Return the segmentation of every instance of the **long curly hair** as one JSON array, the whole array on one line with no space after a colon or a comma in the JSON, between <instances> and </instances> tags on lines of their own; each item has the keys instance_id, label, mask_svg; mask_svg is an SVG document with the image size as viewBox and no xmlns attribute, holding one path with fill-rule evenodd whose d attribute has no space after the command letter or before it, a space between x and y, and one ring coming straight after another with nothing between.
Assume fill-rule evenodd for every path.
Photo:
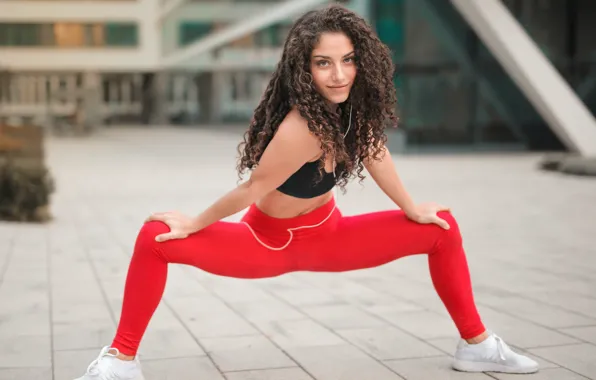
<instances>
[{"instance_id":1,"label":"long curly hair","mask_svg":"<svg viewBox=\"0 0 596 380\"><path fill-rule=\"evenodd\" d=\"M363 181L364 159L378 159L386 139L385 130L388 120L397 125L396 106L396 92L393 81L394 67L389 49L379 39L365 20L353 12L340 5L332 5L319 10L307 12L294 23L284 44L282 56L255 111L249 127L238 147L240 156L237 167L240 178L245 171L254 169L283 119L294 106L308 122L308 128L321 142L322 155L319 166L321 177L327 155L334 156L338 166L336 171L337 185L344 191L349 179L358 176ZM321 35L326 32L342 32L349 38L354 46L357 69L357 73L348 98L335 112L327 106L323 97L315 88L310 70L311 54ZM343 138L349 122L350 107L353 107L350 132Z\"/></svg>"}]
</instances>

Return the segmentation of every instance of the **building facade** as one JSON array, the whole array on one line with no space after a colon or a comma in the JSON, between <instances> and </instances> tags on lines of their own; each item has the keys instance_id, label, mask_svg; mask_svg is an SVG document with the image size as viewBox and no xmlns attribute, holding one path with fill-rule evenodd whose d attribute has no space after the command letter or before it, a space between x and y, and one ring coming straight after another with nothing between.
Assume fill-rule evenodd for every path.
<instances>
[{"instance_id":1,"label":"building facade","mask_svg":"<svg viewBox=\"0 0 596 380\"><path fill-rule=\"evenodd\" d=\"M164 70L161 64L163 58L211 34L268 10L278 0L91 0L0 0L0 117L6 120L30 120L44 124L50 118L72 115L82 106L87 110L87 117L95 123L178 124L199 126L205 123L247 122L280 55L282 45L293 18L281 21L225 45L214 53L197 56L175 70ZM462 17L444 0L353 0L344 2L371 22L379 36L392 50L397 67L395 82L398 88L401 135L409 148L416 149L441 146L475 148L560 149L562 144ZM596 3L589 0L504 0L506 5L592 112L596 109L596 39L592 20L596 13Z\"/></svg>"}]
</instances>

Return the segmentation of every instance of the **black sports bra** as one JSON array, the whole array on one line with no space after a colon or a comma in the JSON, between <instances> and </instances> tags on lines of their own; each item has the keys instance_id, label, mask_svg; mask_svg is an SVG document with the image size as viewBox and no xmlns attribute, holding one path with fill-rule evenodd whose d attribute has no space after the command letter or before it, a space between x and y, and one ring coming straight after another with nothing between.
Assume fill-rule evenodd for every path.
<instances>
[{"instance_id":1,"label":"black sports bra","mask_svg":"<svg viewBox=\"0 0 596 380\"><path fill-rule=\"evenodd\" d=\"M304 199L317 197L331 190L335 186L336 182L334 173L330 173L324 172L321 180L317 182L319 175L318 170L319 161L305 163L302 167L293 174L281 185L276 189L281 192L288 195Z\"/></svg>"},{"instance_id":2,"label":"black sports bra","mask_svg":"<svg viewBox=\"0 0 596 380\"><path fill-rule=\"evenodd\" d=\"M301 168L294 173L281 185L276 189L285 194L299 198L313 198L324 194L332 189L336 184L335 173L340 172L343 168L343 164L336 165L335 172L330 173L324 172L321 180L317 181L319 174L319 160L305 163ZM343 136L345 138L350 130L352 117L352 107L350 106L349 122L348 127Z\"/></svg>"}]
</instances>

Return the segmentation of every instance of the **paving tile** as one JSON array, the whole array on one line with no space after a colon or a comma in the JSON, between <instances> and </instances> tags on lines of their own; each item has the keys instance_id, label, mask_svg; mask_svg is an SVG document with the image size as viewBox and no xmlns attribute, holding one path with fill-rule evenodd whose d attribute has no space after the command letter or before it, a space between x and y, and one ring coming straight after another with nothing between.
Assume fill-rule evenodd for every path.
<instances>
[{"instance_id":1,"label":"paving tile","mask_svg":"<svg viewBox=\"0 0 596 380\"><path fill-rule=\"evenodd\" d=\"M405 333L395 328L387 327L383 328L361 329L337 330L336 332L348 341L361 349L365 351L378 360L399 359L445 355L440 350L419 339Z\"/></svg>"},{"instance_id":2,"label":"paving tile","mask_svg":"<svg viewBox=\"0 0 596 380\"><path fill-rule=\"evenodd\" d=\"M483 373L465 373L456 371L451 368L452 358L445 356L438 357L389 361L385 361L386 364L405 379L412 380L428 380L432 379L451 380L488 380L492 378Z\"/></svg>"},{"instance_id":3,"label":"paving tile","mask_svg":"<svg viewBox=\"0 0 596 380\"><path fill-rule=\"evenodd\" d=\"M38 290L28 291L24 289L12 287L7 285L0 288L0 321L4 320L4 316L43 314L49 315L49 311L50 305L47 291Z\"/></svg>"},{"instance_id":4,"label":"paving tile","mask_svg":"<svg viewBox=\"0 0 596 380\"><path fill-rule=\"evenodd\" d=\"M208 338L199 340L209 354L222 372L235 371L241 371L268 368L279 368L297 366L293 361L270 341L261 335L255 336L218 338Z\"/></svg>"},{"instance_id":5,"label":"paving tile","mask_svg":"<svg viewBox=\"0 0 596 380\"><path fill-rule=\"evenodd\" d=\"M534 380L586 380L586 377L583 376L571 371L564 368L544 369L541 368L537 373L531 374L523 375L523 379ZM520 375L513 374L491 373L491 375L500 380L519 380Z\"/></svg>"},{"instance_id":6,"label":"paving tile","mask_svg":"<svg viewBox=\"0 0 596 380\"><path fill-rule=\"evenodd\" d=\"M104 302L99 300L95 302L82 301L75 304L64 302L55 302L52 312L52 318L55 323L75 323L81 321L86 321L89 325L96 324L100 324L104 325L109 323L113 320L107 306Z\"/></svg>"},{"instance_id":7,"label":"paving tile","mask_svg":"<svg viewBox=\"0 0 596 380\"><path fill-rule=\"evenodd\" d=\"M265 335L279 346L285 350L296 347L309 347L333 345L345 344L345 341L335 334L311 320L307 319L299 320L273 321L260 327Z\"/></svg>"},{"instance_id":8,"label":"paving tile","mask_svg":"<svg viewBox=\"0 0 596 380\"><path fill-rule=\"evenodd\" d=\"M569 311L579 313L591 318L596 318L596 298L587 297L576 293L554 290L546 291L534 292L527 294L528 297L556 306L563 308Z\"/></svg>"},{"instance_id":9,"label":"paving tile","mask_svg":"<svg viewBox=\"0 0 596 380\"><path fill-rule=\"evenodd\" d=\"M321 289L311 288L299 288L297 289L292 289L274 290L273 293L286 302L294 306L300 307L307 306L320 306L343 305L347 303L340 298L326 292Z\"/></svg>"},{"instance_id":10,"label":"paving tile","mask_svg":"<svg viewBox=\"0 0 596 380\"><path fill-rule=\"evenodd\" d=\"M589 342L596 345L596 325L594 326L579 327L559 329L563 333L573 336L584 341Z\"/></svg>"},{"instance_id":11,"label":"paving tile","mask_svg":"<svg viewBox=\"0 0 596 380\"><path fill-rule=\"evenodd\" d=\"M33 336L50 336L50 324L49 313L34 313L28 312L26 313L0 314L0 337Z\"/></svg>"},{"instance_id":12,"label":"paving tile","mask_svg":"<svg viewBox=\"0 0 596 380\"><path fill-rule=\"evenodd\" d=\"M479 307L480 313L487 328L491 330L508 342L518 347L527 348L534 347L571 344L581 342L572 337L560 333L554 330L539 326L533 323L510 316L499 312L493 309L484 307Z\"/></svg>"},{"instance_id":13,"label":"paving tile","mask_svg":"<svg viewBox=\"0 0 596 380\"><path fill-rule=\"evenodd\" d=\"M313 378L301 368L284 368L282 369L271 369L251 371L229 372L225 373L227 380L313 380Z\"/></svg>"},{"instance_id":14,"label":"paving tile","mask_svg":"<svg viewBox=\"0 0 596 380\"><path fill-rule=\"evenodd\" d=\"M398 312L378 313L381 317L395 326L408 332L413 335L423 339L428 339L448 337L458 335L457 329L451 319L433 312L425 311L414 311L412 312Z\"/></svg>"},{"instance_id":15,"label":"paving tile","mask_svg":"<svg viewBox=\"0 0 596 380\"><path fill-rule=\"evenodd\" d=\"M271 278L267 278L257 279L252 280L255 285L269 292L274 293L278 291L291 290L304 290L313 289L317 290L317 288L305 282L302 278L304 273L299 272L295 272L280 276Z\"/></svg>"},{"instance_id":16,"label":"paving tile","mask_svg":"<svg viewBox=\"0 0 596 380\"><path fill-rule=\"evenodd\" d=\"M8 308L12 305L15 307L19 307L24 302L36 301L47 305L48 289L47 281L44 279L28 279L23 281L17 280L10 280L4 279L0 288L0 299L2 302L2 308L0 311L9 310ZM23 296L21 297L14 297L15 293Z\"/></svg>"},{"instance_id":17,"label":"paving tile","mask_svg":"<svg viewBox=\"0 0 596 380\"><path fill-rule=\"evenodd\" d=\"M404 378L393 372L380 362L375 360L361 351L354 347L349 345L338 345L336 346L310 347L294 348L288 349L288 353L307 371L317 379L332 380L360 380L364 379L387 380L396 380Z\"/></svg>"},{"instance_id":18,"label":"paving tile","mask_svg":"<svg viewBox=\"0 0 596 380\"><path fill-rule=\"evenodd\" d=\"M13 258L10 263L3 277L4 281L10 282L15 281L27 282L32 281L42 281L46 282L48 278L47 266L45 264L39 265L37 260L44 260L42 263L45 261L45 257L41 257L36 260L24 260L18 261Z\"/></svg>"},{"instance_id":19,"label":"paving tile","mask_svg":"<svg viewBox=\"0 0 596 380\"><path fill-rule=\"evenodd\" d=\"M368 300L365 299L355 304L361 309L371 314L379 316L386 316L389 318L393 318L390 316L396 316L403 313L418 311L419 312L425 311L425 308L410 301L401 301L393 299L386 300L383 296L378 298L372 298ZM380 302L379 299L383 299Z\"/></svg>"},{"instance_id":20,"label":"paving tile","mask_svg":"<svg viewBox=\"0 0 596 380\"><path fill-rule=\"evenodd\" d=\"M563 367L573 371L589 378L596 378L596 346L589 344L575 344L562 346L530 349L529 352L544 358Z\"/></svg>"},{"instance_id":21,"label":"paving tile","mask_svg":"<svg viewBox=\"0 0 596 380\"><path fill-rule=\"evenodd\" d=\"M179 329L161 330L147 330L139 348L139 355L143 360L175 358L189 356L201 356L205 354L195 338L190 333L180 327Z\"/></svg>"},{"instance_id":22,"label":"paving tile","mask_svg":"<svg viewBox=\"0 0 596 380\"><path fill-rule=\"evenodd\" d=\"M194 279L188 275L176 265L170 265L168 269L168 277L164 294L164 299L171 299L180 297L184 298L187 297L193 297L199 295L208 295L208 290Z\"/></svg>"},{"instance_id":23,"label":"paving tile","mask_svg":"<svg viewBox=\"0 0 596 380\"><path fill-rule=\"evenodd\" d=\"M178 317L176 310L170 306L171 299L166 301L162 301L154 313L151 319L147 328L147 331L158 331L156 330L165 331L178 331L184 329L184 325ZM120 315L120 306L118 307L118 319ZM120 305L121 301L117 302L117 304Z\"/></svg>"},{"instance_id":24,"label":"paving tile","mask_svg":"<svg viewBox=\"0 0 596 380\"><path fill-rule=\"evenodd\" d=\"M53 344L54 350L100 349L112 342L115 332L115 327L112 325L100 325L88 323L83 324L84 323L54 323L53 328Z\"/></svg>"},{"instance_id":25,"label":"paving tile","mask_svg":"<svg viewBox=\"0 0 596 380\"><path fill-rule=\"evenodd\" d=\"M52 373L52 369L48 367L44 368L0 368L0 379L5 380L24 380L22 379L31 380L53 380Z\"/></svg>"},{"instance_id":26,"label":"paving tile","mask_svg":"<svg viewBox=\"0 0 596 380\"><path fill-rule=\"evenodd\" d=\"M177 209L194 215L236 184L235 162L236 146L241 134L214 129L127 129L109 128L88 139L47 138L47 161L61 185L51 201L56 220L42 226L0 222L0 239L12 242L0 246L0 272L8 264L0 289L0 340L5 348L0 351L0 378L48 378L49 354L54 349L54 379L71 379L81 375L103 346L112 339L121 310L124 285L135 238L143 220L150 212ZM226 380L322 380L346 378L370 379L397 378L387 365L408 379L490 379L486 374L461 374L448 368L458 335L430 280L426 254L400 259L381 267L343 273L294 273L268 279L246 280L223 278L189 266L170 265L165 295L149 324L140 352L149 379L225 379L216 366L231 369L224 372ZM451 206L460 224L479 308L484 322L517 350L528 349L543 369L527 378L574 379L581 375L594 378L596 299L593 294L596 253L593 243L593 228L586 215L596 215L596 182L573 177L555 176L536 170L537 154L512 154L452 155L440 156L398 155L400 173L417 199L437 199L436 183L441 183L441 202ZM396 207L368 177L361 185L353 182L337 199L344 216ZM196 173L218 180L197 185ZM195 340L208 343L212 357L206 356ZM25 364L21 352L32 352L32 359ZM160 146L161 157L153 156L154 146ZM240 219L241 212L226 218L231 221ZM494 378L514 378L508 375L490 375ZM90 166L96 175L87 176Z\"/></svg>"},{"instance_id":27,"label":"paving tile","mask_svg":"<svg viewBox=\"0 0 596 380\"><path fill-rule=\"evenodd\" d=\"M201 357L193 357L157 360L148 360L142 362L143 374L147 380L193 379L226 380L206 356Z\"/></svg>"},{"instance_id":28,"label":"paving tile","mask_svg":"<svg viewBox=\"0 0 596 380\"><path fill-rule=\"evenodd\" d=\"M54 351L54 379L74 379L83 375L92 361L96 359L100 352L100 349L79 349L75 350Z\"/></svg>"},{"instance_id":29,"label":"paving tile","mask_svg":"<svg viewBox=\"0 0 596 380\"><path fill-rule=\"evenodd\" d=\"M369 288L387 294L392 295L400 299L414 301L420 298L436 297L436 291L430 282L415 281L401 277L381 277L375 280L359 281L365 284ZM419 257L406 257L398 260L391 264L392 267L402 266L410 268L417 262L423 263L428 268L426 256ZM425 277L429 277L427 273ZM425 270L428 274L428 269Z\"/></svg>"},{"instance_id":30,"label":"paving tile","mask_svg":"<svg viewBox=\"0 0 596 380\"><path fill-rule=\"evenodd\" d=\"M231 309L219 300L211 296L200 296L196 297L177 298L173 300L169 300L169 304L178 314L188 329L198 338L250 335L257 333L257 330Z\"/></svg>"},{"instance_id":31,"label":"paving tile","mask_svg":"<svg viewBox=\"0 0 596 380\"><path fill-rule=\"evenodd\" d=\"M296 320L306 319L306 315L298 309L295 308L277 300L270 300L266 301L246 302L232 303L231 307L242 315L247 320L259 326L273 321Z\"/></svg>"},{"instance_id":32,"label":"paving tile","mask_svg":"<svg viewBox=\"0 0 596 380\"><path fill-rule=\"evenodd\" d=\"M34 335L22 335L14 334L10 336L0 336L1 345L0 346L0 368L13 367L51 367L51 353L52 351L50 334L38 336Z\"/></svg>"},{"instance_id":33,"label":"paving tile","mask_svg":"<svg viewBox=\"0 0 596 380\"><path fill-rule=\"evenodd\" d=\"M388 323L379 318L363 312L352 306L346 305L329 305L325 306L316 306L302 307L301 310L305 312L309 316L323 325L333 330L342 329L376 327L389 327Z\"/></svg>"},{"instance_id":34,"label":"paving tile","mask_svg":"<svg viewBox=\"0 0 596 380\"><path fill-rule=\"evenodd\" d=\"M247 284L245 280L239 279L224 278L217 282L214 282L206 286L216 296L226 302L234 303L235 302L247 302L268 301L273 299L274 297L256 286L249 283Z\"/></svg>"},{"instance_id":35,"label":"paving tile","mask_svg":"<svg viewBox=\"0 0 596 380\"><path fill-rule=\"evenodd\" d=\"M596 325L596 319L587 317L550 305L520 297L510 296L512 297L495 296L489 297L484 295L478 302L485 305L488 305L498 310L512 315L525 320L530 320L537 324L547 327L553 328L592 325Z\"/></svg>"}]
</instances>

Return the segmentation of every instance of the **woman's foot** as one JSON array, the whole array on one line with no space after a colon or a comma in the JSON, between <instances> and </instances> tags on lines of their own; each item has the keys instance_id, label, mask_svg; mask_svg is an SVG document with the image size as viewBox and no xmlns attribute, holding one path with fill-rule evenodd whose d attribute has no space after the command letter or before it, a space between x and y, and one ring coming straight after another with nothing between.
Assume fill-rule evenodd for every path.
<instances>
[{"instance_id":1,"label":"woman's foot","mask_svg":"<svg viewBox=\"0 0 596 380\"><path fill-rule=\"evenodd\" d=\"M121 360L117 358L119 354L118 350L110 347L104 347L97 358L90 364L85 374L81 377L74 380L144 380L141 370L140 362L136 359L129 361Z\"/></svg>"},{"instance_id":2,"label":"woman's foot","mask_svg":"<svg viewBox=\"0 0 596 380\"><path fill-rule=\"evenodd\" d=\"M515 353L501 338L494 334L490 334L487 339L477 344L470 344L463 340L459 343L454 357L453 368L459 371L470 372L493 372L516 373L520 374L537 372L539 367L538 363L528 357Z\"/></svg>"}]
</instances>

